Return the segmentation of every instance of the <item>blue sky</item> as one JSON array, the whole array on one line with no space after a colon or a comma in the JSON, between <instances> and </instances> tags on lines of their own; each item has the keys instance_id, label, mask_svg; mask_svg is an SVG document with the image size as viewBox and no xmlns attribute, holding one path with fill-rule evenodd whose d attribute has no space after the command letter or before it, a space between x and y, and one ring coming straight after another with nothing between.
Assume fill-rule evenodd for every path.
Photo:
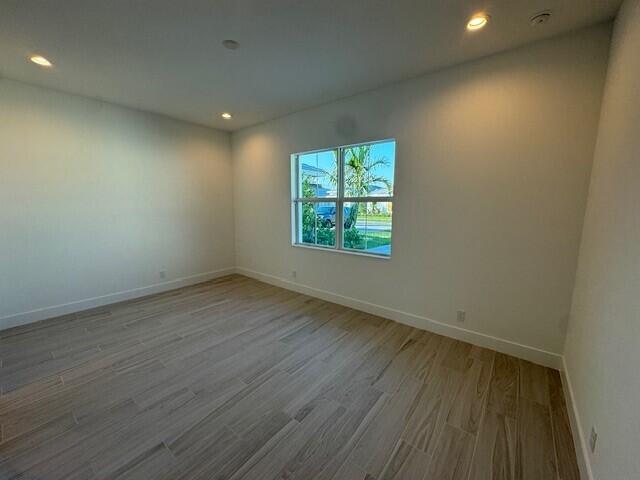
<instances>
[{"instance_id":1,"label":"blue sky","mask_svg":"<svg viewBox=\"0 0 640 480\"><path fill-rule=\"evenodd\" d=\"M379 158L386 157L389 161L389 165L378 167L376 171L376 175L383 176L393 182L394 167L395 159L395 141L373 144L371 148L371 154L373 161ZM331 150L300 155L300 162L312 166L328 171L335 167L334 158L334 151ZM325 187L330 188L329 183Z\"/></svg>"},{"instance_id":2,"label":"blue sky","mask_svg":"<svg viewBox=\"0 0 640 480\"><path fill-rule=\"evenodd\" d=\"M395 161L395 141L389 141L391 142L380 143L372 145L371 154L374 160L381 157L386 157L390 162L389 166L383 167L378 169L378 173L389 179L393 182L394 167Z\"/></svg>"}]
</instances>

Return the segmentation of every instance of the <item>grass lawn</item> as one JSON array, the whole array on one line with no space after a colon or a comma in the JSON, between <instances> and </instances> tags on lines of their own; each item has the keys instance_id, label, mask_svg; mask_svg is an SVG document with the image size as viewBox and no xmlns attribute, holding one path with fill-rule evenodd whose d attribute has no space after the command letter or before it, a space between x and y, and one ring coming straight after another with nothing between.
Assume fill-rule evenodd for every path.
<instances>
[{"instance_id":1,"label":"grass lawn","mask_svg":"<svg viewBox=\"0 0 640 480\"><path fill-rule=\"evenodd\" d=\"M367 214L366 217L367 220L372 220L385 223L389 223L389 225L392 221L392 219L391 215L377 214Z\"/></svg>"},{"instance_id":2,"label":"grass lawn","mask_svg":"<svg viewBox=\"0 0 640 480\"><path fill-rule=\"evenodd\" d=\"M391 232L370 232L365 235L367 248L373 248L385 245L389 245L391 242Z\"/></svg>"},{"instance_id":3,"label":"grass lawn","mask_svg":"<svg viewBox=\"0 0 640 480\"><path fill-rule=\"evenodd\" d=\"M361 250L369 249L391 244L391 232L368 232L367 234L361 236L361 241L356 244L351 245L346 247Z\"/></svg>"}]
</instances>

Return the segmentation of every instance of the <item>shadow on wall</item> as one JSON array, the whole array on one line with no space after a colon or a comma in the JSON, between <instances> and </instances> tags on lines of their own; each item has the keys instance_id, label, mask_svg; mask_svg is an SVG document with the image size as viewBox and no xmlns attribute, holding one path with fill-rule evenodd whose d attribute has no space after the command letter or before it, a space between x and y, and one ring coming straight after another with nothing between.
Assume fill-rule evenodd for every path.
<instances>
[{"instance_id":1,"label":"shadow on wall","mask_svg":"<svg viewBox=\"0 0 640 480\"><path fill-rule=\"evenodd\" d=\"M356 119L350 116L346 115L337 119L334 123L335 131L338 136L342 138L355 138L358 131L358 125Z\"/></svg>"}]
</instances>

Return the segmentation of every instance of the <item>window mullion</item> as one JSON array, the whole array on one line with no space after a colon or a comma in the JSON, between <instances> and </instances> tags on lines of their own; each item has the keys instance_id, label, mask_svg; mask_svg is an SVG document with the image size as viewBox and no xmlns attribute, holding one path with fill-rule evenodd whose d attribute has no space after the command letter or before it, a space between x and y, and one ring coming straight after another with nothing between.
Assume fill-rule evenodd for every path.
<instances>
[{"instance_id":1,"label":"window mullion","mask_svg":"<svg viewBox=\"0 0 640 480\"><path fill-rule=\"evenodd\" d=\"M343 245L343 224L344 226L343 218L344 178L344 148L338 148L337 153L338 182L337 189L337 201L336 205L337 209L336 214L336 249L341 250Z\"/></svg>"},{"instance_id":2,"label":"window mullion","mask_svg":"<svg viewBox=\"0 0 640 480\"><path fill-rule=\"evenodd\" d=\"M293 200L294 202L317 203L331 203L336 202L338 201L338 197L301 197L299 198L294 198Z\"/></svg>"},{"instance_id":3,"label":"window mullion","mask_svg":"<svg viewBox=\"0 0 640 480\"><path fill-rule=\"evenodd\" d=\"M300 162L299 155L296 155L294 160L295 176L295 185L292 187L293 193L292 211L294 216L293 227L295 230L293 236L295 243L302 243L302 227L299 210L300 208L299 200L300 194L300 186L301 182L300 177Z\"/></svg>"},{"instance_id":4,"label":"window mullion","mask_svg":"<svg viewBox=\"0 0 640 480\"><path fill-rule=\"evenodd\" d=\"M394 196L364 196L362 197L344 197L342 200L346 202L360 202L358 203L367 202L394 202Z\"/></svg>"}]
</instances>

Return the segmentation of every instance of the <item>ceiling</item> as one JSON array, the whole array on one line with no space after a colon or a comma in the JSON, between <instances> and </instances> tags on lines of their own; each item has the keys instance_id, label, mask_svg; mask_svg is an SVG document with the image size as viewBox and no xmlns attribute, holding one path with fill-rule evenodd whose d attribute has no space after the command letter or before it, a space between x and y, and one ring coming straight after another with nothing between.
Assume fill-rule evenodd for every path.
<instances>
[{"instance_id":1,"label":"ceiling","mask_svg":"<svg viewBox=\"0 0 640 480\"><path fill-rule=\"evenodd\" d=\"M92 97L225 130L234 130L430 71L511 48L613 18L621 0L106 0L0 0L0 76ZM467 32L464 28L469 17L480 10L492 15L489 25L481 31ZM536 27L529 26L529 17L548 8L554 12L550 22ZM55 64L50 70L38 67L26 60L33 53L43 54ZM240 42L240 49L230 50L221 45L226 38ZM219 118L223 111L233 112L233 120Z\"/></svg>"}]
</instances>

